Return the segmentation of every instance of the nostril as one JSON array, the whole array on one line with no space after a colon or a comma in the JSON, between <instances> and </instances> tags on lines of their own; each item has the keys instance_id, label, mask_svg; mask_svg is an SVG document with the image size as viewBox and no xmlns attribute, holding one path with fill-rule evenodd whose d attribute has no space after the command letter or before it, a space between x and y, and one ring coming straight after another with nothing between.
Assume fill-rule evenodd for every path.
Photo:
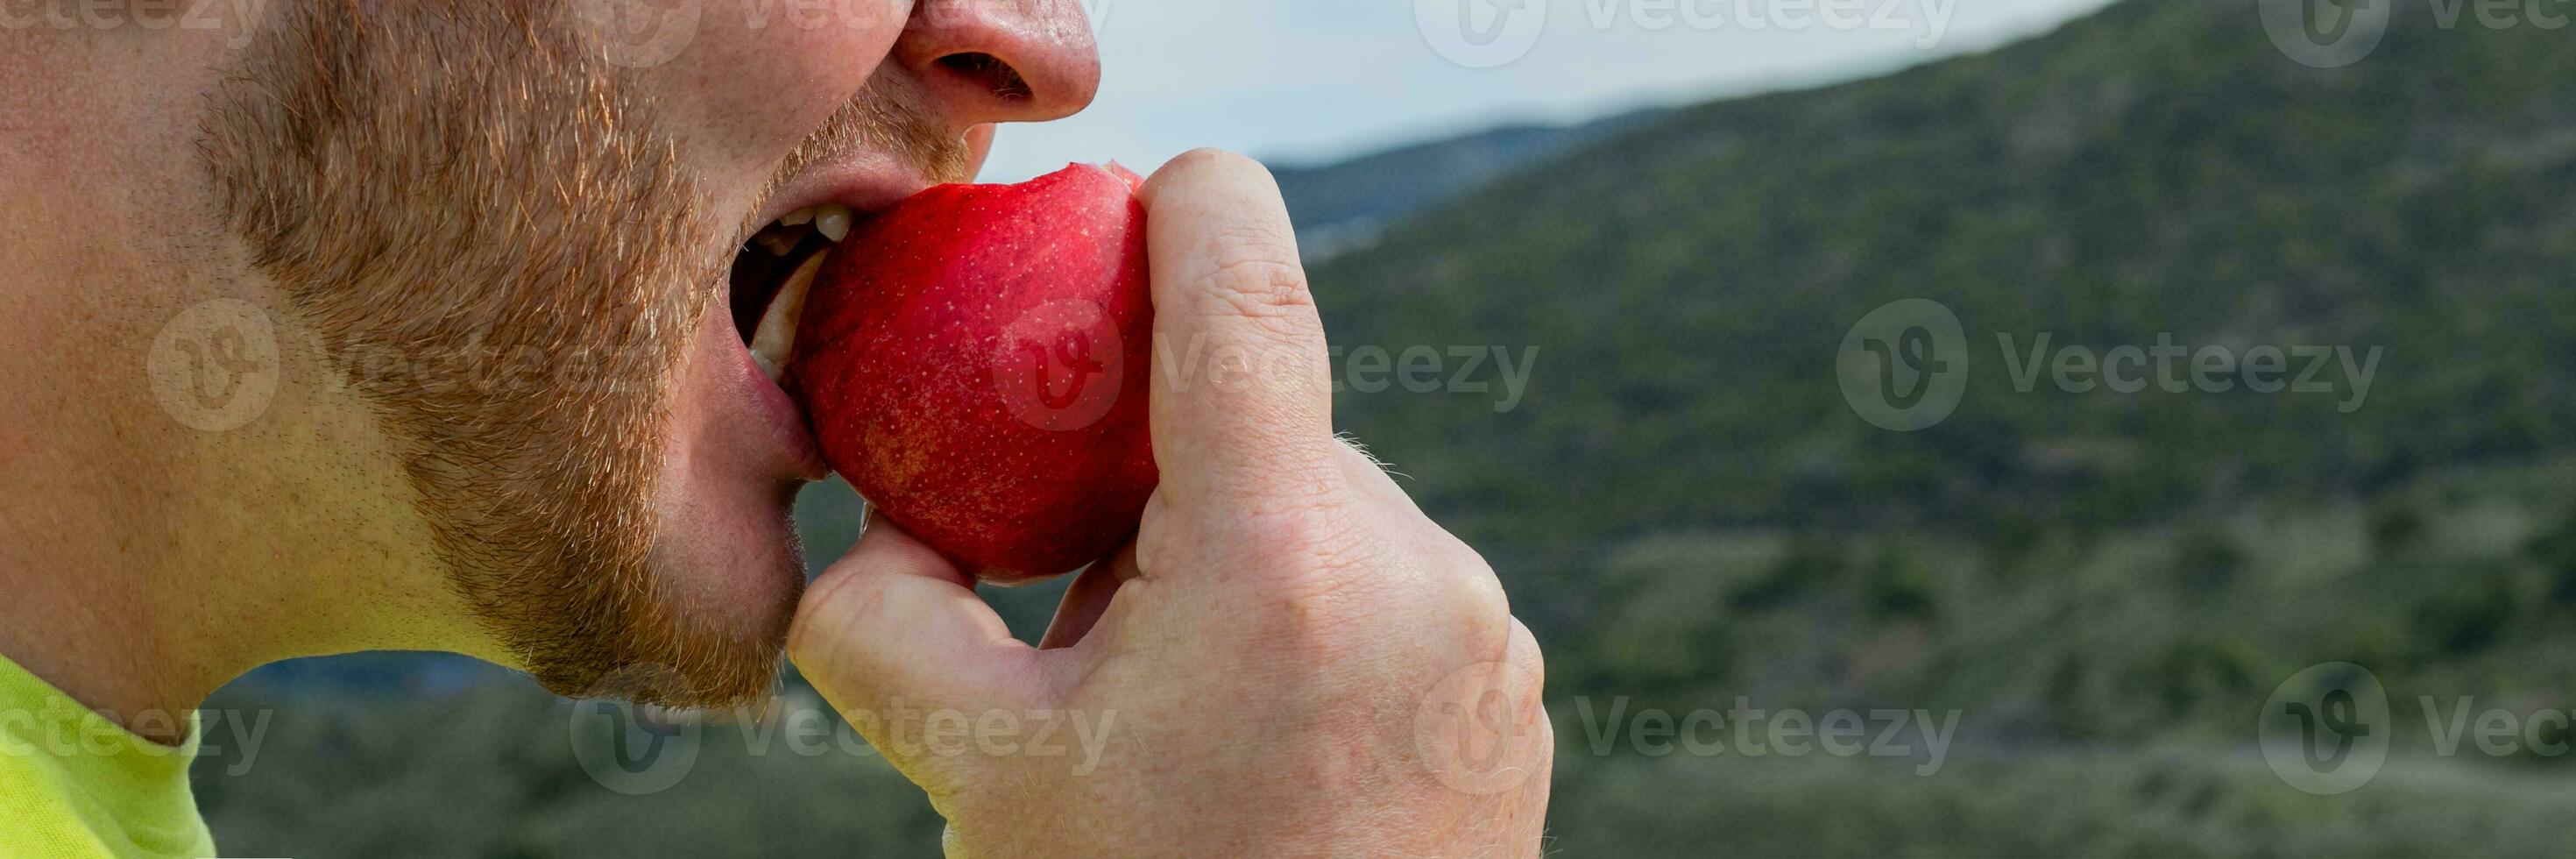
<instances>
[{"instance_id":1,"label":"nostril","mask_svg":"<svg viewBox=\"0 0 2576 859\"><path fill-rule=\"evenodd\" d=\"M1034 97L1034 91L1020 73L1006 62L991 54L979 52L965 52L940 57L936 63L1006 100L1025 100Z\"/></svg>"}]
</instances>

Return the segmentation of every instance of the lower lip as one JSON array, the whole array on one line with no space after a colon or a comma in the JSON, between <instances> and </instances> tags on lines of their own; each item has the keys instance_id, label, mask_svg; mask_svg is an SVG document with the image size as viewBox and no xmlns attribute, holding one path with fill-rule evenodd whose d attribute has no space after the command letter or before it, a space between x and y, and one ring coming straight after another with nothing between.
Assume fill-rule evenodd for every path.
<instances>
[{"instance_id":1,"label":"lower lip","mask_svg":"<svg viewBox=\"0 0 2576 859\"><path fill-rule=\"evenodd\" d=\"M748 348L738 346L733 351L740 384L748 387L758 409L771 425L774 437L780 440L788 451L797 477L808 482L821 480L828 476L829 471L800 406L759 367Z\"/></svg>"}]
</instances>

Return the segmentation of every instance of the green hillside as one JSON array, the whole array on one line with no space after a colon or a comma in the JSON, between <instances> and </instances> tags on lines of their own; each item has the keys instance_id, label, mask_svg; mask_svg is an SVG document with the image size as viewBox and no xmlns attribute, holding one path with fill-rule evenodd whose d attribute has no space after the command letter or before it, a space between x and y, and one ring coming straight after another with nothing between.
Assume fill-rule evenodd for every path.
<instances>
[{"instance_id":1,"label":"green hillside","mask_svg":"<svg viewBox=\"0 0 2576 859\"><path fill-rule=\"evenodd\" d=\"M1576 736L1580 702L1723 708L1743 694L1779 707L1957 707L1964 747L2011 759L2126 748L2076 768L2115 783L2153 743L2180 742L2222 759L2252 740L2251 717L2282 680L2310 664L2351 659L2377 671L2396 697L2475 695L2489 704L2541 707L2576 686L2576 517L2576 290L2576 43L2564 29L2439 26L2436 5L2400 2L2389 37L2363 62L2330 71L2299 64L2274 46L2250 1L2133 0L2031 42L1855 84L1702 105L1486 186L1313 271L1320 302L1339 348L1496 344L1540 353L1518 407L1497 413L1491 392L1344 392L1336 418L1404 472L1417 499L1491 557L1548 652L1560 738ZM2382 349L2367 397L2343 383L2324 393L2062 391L2045 377L2022 392L1997 337L2026 351L2040 334L2099 352L2121 345ZM1962 321L1970 371L1954 415L1910 434L1873 427L1844 402L1835 361L1845 335L1871 309L1906 297L1940 301ZM2293 843L2210 818L2217 841L2054 840L2042 852L2287 849ZM1693 789L1616 767L1570 770L1560 791ZM1980 786L1916 784L1961 814L2030 815ZM2526 755L2456 761L2482 773L2566 759Z\"/></svg>"},{"instance_id":2,"label":"green hillside","mask_svg":"<svg viewBox=\"0 0 2576 859\"><path fill-rule=\"evenodd\" d=\"M2296 64L2271 44L2251 2L2129 2L2030 43L1857 84L1709 104L1515 176L1388 232L1380 246L1323 264L1314 275L1337 344L1537 346L1537 370L1523 405L1497 416L1476 396L1345 395L1341 418L1411 475L1421 496L1484 544L1568 545L1680 526L1935 524L1990 530L2019 517L2090 526L2132 523L2248 494L2369 492L2436 463L2508 461L2567 449L2576 400L2567 336L2576 330L2576 88L2576 46L2564 30L2437 28L2431 6L2403 3L2388 41L2362 63L2330 72ZM2385 346L2374 389L2350 415L2323 395L2092 394L2017 393L1995 335L2026 345L2041 331L2058 344L2236 344ZM1872 307L1912 296L1942 301L1963 321L1973 360L1967 395L1949 421L1909 435L1861 422L1839 396L1832 358L1847 329Z\"/></svg>"}]
</instances>

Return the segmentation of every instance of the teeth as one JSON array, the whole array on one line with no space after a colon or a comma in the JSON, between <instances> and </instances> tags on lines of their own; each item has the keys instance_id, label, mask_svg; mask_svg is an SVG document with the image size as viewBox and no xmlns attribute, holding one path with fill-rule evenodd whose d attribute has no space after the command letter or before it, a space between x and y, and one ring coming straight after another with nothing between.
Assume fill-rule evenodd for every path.
<instances>
[{"instance_id":1,"label":"teeth","mask_svg":"<svg viewBox=\"0 0 2576 859\"><path fill-rule=\"evenodd\" d=\"M827 204L815 208L812 218L815 228L829 240L837 243L847 236L853 221L853 213L848 207L835 204Z\"/></svg>"},{"instance_id":2,"label":"teeth","mask_svg":"<svg viewBox=\"0 0 2576 859\"><path fill-rule=\"evenodd\" d=\"M812 221L816 213L816 207L808 207L788 214L778 219L779 224L789 226L805 224Z\"/></svg>"},{"instance_id":3,"label":"teeth","mask_svg":"<svg viewBox=\"0 0 2576 859\"><path fill-rule=\"evenodd\" d=\"M792 357L792 345L808 290L828 251L812 253L795 270L783 280L755 329L750 350L766 375L775 383L782 378L784 368Z\"/></svg>"},{"instance_id":4,"label":"teeth","mask_svg":"<svg viewBox=\"0 0 2576 859\"><path fill-rule=\"evenodd\" d=\"M800 237L781 230L771 229L762 231L754 236L754 241L774 256L783 256L790 252Z\"/></svg>"}]
</instances>

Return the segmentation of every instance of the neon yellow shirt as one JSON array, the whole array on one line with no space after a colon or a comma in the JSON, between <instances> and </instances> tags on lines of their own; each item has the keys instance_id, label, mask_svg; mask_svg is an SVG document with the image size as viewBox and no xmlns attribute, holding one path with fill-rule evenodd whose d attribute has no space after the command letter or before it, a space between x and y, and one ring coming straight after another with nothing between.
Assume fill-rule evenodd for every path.
<instances>
[{"instance_id":1,"label":"neon yellow shirt","mask_svg":"<svg viewBox=\"0 0 2576 859\"><path fill-rule=\"evenodd\" d=\"M208 857L216 855L211 836L197 809L187 774L200 742L194 715L190 714L185 746L173 748L148 741L105 719L6 658L0 656L0 857Z\"/></svg>"}]
</instances>

